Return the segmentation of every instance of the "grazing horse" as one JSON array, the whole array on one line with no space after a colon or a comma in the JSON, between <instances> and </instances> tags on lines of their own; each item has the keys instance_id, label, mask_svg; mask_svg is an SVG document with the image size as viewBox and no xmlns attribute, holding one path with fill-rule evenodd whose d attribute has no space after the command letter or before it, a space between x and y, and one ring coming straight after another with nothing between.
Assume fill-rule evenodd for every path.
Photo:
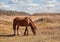
<instances>
[{"instance_id":1,"label":"grazing horse","mask_svg":"<svg viewBox=\"0 0 60 42\"><path fill-rule=\"evenodd\" d=\"M32 31L35 36L36 34L36 27L33 21L28 17L20 18L22 17L16 17L13 21L13 25L14 35L20 35L19 34L18 31L19 30L19 26L25 26L26 28L25 29L24 35L28 35L28 28L27 27L30 26ZM16 29L17 29L17 34L16 33ZM17 28L16 28L16 27L17 27Z\"/></svg>"}]
</instances>

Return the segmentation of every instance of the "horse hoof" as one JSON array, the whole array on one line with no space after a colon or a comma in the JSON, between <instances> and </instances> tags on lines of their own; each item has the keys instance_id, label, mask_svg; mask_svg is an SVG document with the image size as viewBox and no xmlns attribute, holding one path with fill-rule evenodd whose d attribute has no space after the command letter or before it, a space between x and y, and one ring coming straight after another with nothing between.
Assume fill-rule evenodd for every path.
<instances>
[{"instance_id":1,"label":"horse hoof","mask_svg":"<svg viewBox=\"0 0 60 42\"><path fill-rule=\"evenodd\" d=\"M15 34L14 36L16 36Z\"/></svg>"},{"instance_id":2,"label":"horse hoof","mask_svg":"<svg viewBox=\"0 0 60 42\"><path fill-rule=\"evenodd\" d=\"M22 35L25 36L29 36L27 35Z\"/></svg>"},{"instance_id":3,"label":"horse hoof","mask_svg":"<svg viewBox=\"0 0 60 42\"><path fill-rule=\"evenodd\" d=\"M25 35L23 36L27 36L29 35Z\"/></svg>"},{"instance_id":4,"label":"horse hoof","mask_svg":"<svg viewBox=\"0 0 60 42\"><path fill-rule=\"evenodd\" d=\"M13 34L13 36L16 36L16 34Z\"/></svg>"},{"instance_id":5,"label":"horse hoof","mask_svg":"<svg viewBox=\"0 0 60 42\"><path fill-rule=\"evenodd\" d=\"M21 34L16 34L19 36Z\"/></svg>"},{"instance_id":6,"label":"horse hoof","mask_svg":"<svg viewBox=\"0 0 60 42\"><path fill-rule=\"evenodd\" d=\"M34 35L36 35L35 33Z\"/></svg>"}]
</instances>

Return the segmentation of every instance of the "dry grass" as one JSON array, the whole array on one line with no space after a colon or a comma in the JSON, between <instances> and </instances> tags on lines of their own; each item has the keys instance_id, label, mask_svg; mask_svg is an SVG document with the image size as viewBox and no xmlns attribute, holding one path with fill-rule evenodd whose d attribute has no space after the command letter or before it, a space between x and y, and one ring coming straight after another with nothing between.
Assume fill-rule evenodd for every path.
<instances>
[{"instance_id":1,"label":"dry grass","mask_svg":"<svg viewBox=\"0 0 60 42\"><path fill-rule=\"evenodd\" d=\"M37 35L35 37L32 33L30 27L28 28L29 30L29 36L23 36L24 30L25 27L21 27L19 30L20 33L22 33L18 36L12 36L13 32L13 28L12 25L13 19L18 16L1 16L0 17L0 42L60 42L60 16L56 15L57 16L46 16L48 17L44 16L29 16L34 22L35 20L35 23L37 27ZM25 17L23 16L19 16L18 17ZM42 19L42 20L41 21L41 19Z\"/></svg>"}]
</instances>

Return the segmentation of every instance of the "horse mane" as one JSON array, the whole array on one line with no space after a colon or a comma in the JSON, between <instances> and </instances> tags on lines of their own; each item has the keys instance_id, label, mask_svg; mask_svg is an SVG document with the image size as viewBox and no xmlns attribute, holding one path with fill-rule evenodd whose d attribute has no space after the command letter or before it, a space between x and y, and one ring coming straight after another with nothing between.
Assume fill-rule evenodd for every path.
<instances>
[{"instance_id":1,"label":"horse mane","mask_svg":"<svg viewBox=\"0 0 60 42\"><path fill-rule=\"evenodd\" d=\"M34 21L31 21L33 20L29 18L31 22L31 24L35 26Z\"/></svg>"},{"instance_id":2,"label":"horse mane","mask_svg":"<svg viewBox=\"0 0 60 42\"><path fill-rule=\"evenodd\" d=\"M36 27L35 26L34 22L29 18L30 22L31 29L32 28Z\"/></svg>"},{"instance_id":3,"label":"horse mane","mask_svg":"<svg viewBox=\"0 0 60 42\"><path fill-rule=\"evenodd\" d=\"M35 36L36 34L36 27L33 21L29 18L30 20L30 26L32 30L32 31L34 34Z\"/></svg>"},{"instance_id":4,"label":"horse mane","mask_svg":"<svg viewBox=\"0 0 60 42\"><path fill-rule=\"evenodd\" d=\"M32 19L28 18L30 17L24 17L28 19L29 19L31 23L33 23Z\"/></svg>"},{"instance_id":5,"label":"horse mane","mask_svg":"<svg viewBox=\"0 0 60 42\"><path fill-rule=\"evenodd\" d=\"M27 22L31 22L29 24L31 27L32 28L34 29L35 25L33 21L31 21L33 20L28 17L24 17L28 20L30 21Z\"/></svg>"}]
</instances>

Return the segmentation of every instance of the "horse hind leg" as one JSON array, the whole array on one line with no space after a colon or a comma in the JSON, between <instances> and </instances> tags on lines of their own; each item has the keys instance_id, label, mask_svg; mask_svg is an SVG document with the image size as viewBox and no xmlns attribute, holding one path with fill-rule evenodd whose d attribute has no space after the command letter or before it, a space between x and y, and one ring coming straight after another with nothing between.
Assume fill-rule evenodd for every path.
<instances>
[{"instance_id":1,"label":"horse hind leg","mask_svg":"<svg viewBox=\"0 0 60 42\"><path fill-rule=\"evenodd\" d=\"M19 24L17 27L17 35L19 35Z\"/></svg>"},{"instance_id":2,"label":"horse hind leg","mask_svg":"<svg viewBox=\"0 0 60 42\"><path fill-rule=\"evenodd\" d=\"M14 33L14 37L16 34L16 26L13 26Z\"/></svg>"}]
</instances>

